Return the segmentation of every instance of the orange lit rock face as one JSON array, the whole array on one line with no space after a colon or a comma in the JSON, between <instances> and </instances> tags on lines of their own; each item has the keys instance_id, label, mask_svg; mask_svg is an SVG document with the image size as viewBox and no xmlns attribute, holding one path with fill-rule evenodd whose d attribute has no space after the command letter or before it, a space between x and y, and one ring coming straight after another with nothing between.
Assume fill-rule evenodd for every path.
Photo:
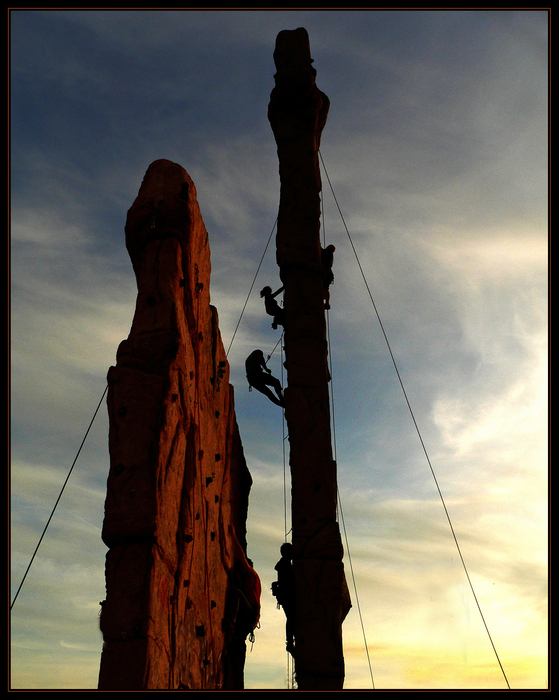
<instances>
[{"instance_id":1,"label":"orange lit rock face","mask_svg":"<svg viewBox=\"0 0 559 700\"><path fill-rule=\"evenodd\" d=\"M150 165L126 222L126 243L136 275L139 295L130 335L118 348L116 366L110 368L108 401L110 466L102 537L109 549L106 565L107 596L100 621L104 640L99 689L241 689L246 635L251 632L258 616L260 583L246 557L246 519L251 479L245 462L234 411L233 389L229 384L229 369L219 331L217 311L210 304L209 288L211 264L207 233L197 204L195 187L184 168L163 159ZM248 607L239 591L254 605Z\"/></svg>"}]
</instances>

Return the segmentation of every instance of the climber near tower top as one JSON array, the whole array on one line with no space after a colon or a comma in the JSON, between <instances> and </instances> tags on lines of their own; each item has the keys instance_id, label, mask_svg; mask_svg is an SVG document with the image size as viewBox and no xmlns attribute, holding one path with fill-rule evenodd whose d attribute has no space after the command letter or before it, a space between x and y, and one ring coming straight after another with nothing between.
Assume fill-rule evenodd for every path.
<instances>
[{"instance_id":1,"label":"climber near tower top","mask_svg":"<svg viewBox=\"0 0 559 700\"><path fill-rule=\"evenodd\" d=\"M273 317L272 328L276 329L278 325L284 325L284 311L274 298L284 290L283 286L279 288L276 292L272 292L272 288L270 286L266 286L260 291L260 296L264 298L266 313Z\"/></svg>"}]
</instances>

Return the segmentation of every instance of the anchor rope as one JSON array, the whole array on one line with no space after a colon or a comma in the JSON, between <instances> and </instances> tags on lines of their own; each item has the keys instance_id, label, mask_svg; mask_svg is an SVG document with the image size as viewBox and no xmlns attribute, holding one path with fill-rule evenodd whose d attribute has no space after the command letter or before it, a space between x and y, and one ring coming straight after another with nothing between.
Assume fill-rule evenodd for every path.
<instances>
[{"instance_id":1,"label":"anchor rope","mask_svg":"<svg viewBox=\"0 0 559 700\"><path fill-rule=\"evenodd\" d=\"M250 287L234 331L228 348L226 354L226 358L230 351L248 303L251 294L267 251L275 229L277 224L278 219L277 216L270 233L265 247L258 265L252 282Z\"/></svg>"},{"instance_id":2,"label":"anchor rope","mask_svg":"<svg viewBox=\"0 0 559 700\"><path fill-rule=\"evenodd\" d=\"M351 554L351 550L343 513L341 494L337 485L337 507L344 534L345 546L353 585L354 593L368 665L373 690L376 689L363 618ZM329 350L328 355L328 361L330 376L330 393L332 432L332 436L334 459L337 465L337 445L335 411L334 378L332 354ZM331 345L330 322L330 317L329 310L326 310L327 345L330 351ZM326 246L326 227L324 205L321 207L322 215L323 246Z\"/></svg>"},{"instance_id":3,"label":"anchor rope","mask_svg":"<svg viewBox=\"0 0 559 700\"><path fill-rule=\"evenodd\" d=\"M34 551L12 602L10 606L11 611L15 603L25 581L41 544L65 489L75 465L83 447L108 389L108 385L106 385L100 400L96 408L74 459L65 480L41 535Z\"/></svg>"},{"instance_id":4,"label":"anchor rope","mask_svg":"<svg viewBox=\"0 0 559 700\"><path fill-rule=\"evenodd\" d=\"M319 152L320 160L330 188L332 195L357 262L358 266L374 310L391 358L393 366L422 448L425 456L445 513L453 539L473 597L492 648L508 688L510 689L510 685L493 640L467 568L450 515L448 510L429 455L408 396L394 355L386 332L361 264L357 252L327 171L320 150Z\"/></svg>"}]
</instances>

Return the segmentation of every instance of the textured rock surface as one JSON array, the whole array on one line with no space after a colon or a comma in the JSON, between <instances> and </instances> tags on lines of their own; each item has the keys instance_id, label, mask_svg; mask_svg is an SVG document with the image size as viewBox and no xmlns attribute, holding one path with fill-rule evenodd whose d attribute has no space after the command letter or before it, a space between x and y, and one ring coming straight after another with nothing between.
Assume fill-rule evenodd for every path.
<instances>
[{"instance_id":1,"label":"textured rock surface","mask_svg":"<svg viewBox=\"0 0 559 700\"><path fill-rule=\"evenodd\" d=\"M316 86L307 31L302 29L279 32L274 57L277 70L268 112L278 149L281 190L276 243L276 255L284 288L284 336L288 385L285 391L286 420L288 424L292 483L292 537L296 583L295 668L299 690L338 689L343 688L344 670L341 624L350 604L342 562L343 550L337 520L337 475L332 453L329 401L326 322L324 307L324 269L321 262L320 224L320 178L318 150L329 107L329 100Z\"/></svg>"},{"instance_id":2,"label":"textured rock surface","mask_svg":"<svg viewBox=\"0 0 559 700\"><path fill-rule=\"evenodd\" d=\"M245 640L256 622L259 610L260 583L246 556L246 520L251 479L246 465L235 417L233 391L229 383L229 369L219 332L217 311L210 305L210 250L193 183L183 167L161 159L150 166L126 221L126 243L137 279L138 293L136 309L129 337L118 347L116 366L109 370L108 410L110 463L102 538L109 549L106 562L106 596L100 621L104 640L99 681L99 689L242 689Z\"/></svg>"}]
</instances>

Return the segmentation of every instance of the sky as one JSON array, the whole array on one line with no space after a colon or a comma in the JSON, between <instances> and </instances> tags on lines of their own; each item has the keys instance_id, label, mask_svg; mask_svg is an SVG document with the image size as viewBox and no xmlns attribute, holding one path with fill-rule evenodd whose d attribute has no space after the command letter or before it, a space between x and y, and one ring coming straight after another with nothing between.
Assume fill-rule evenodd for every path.
<instances>
[{"instance_id":1,"label":"sky","mask_svg":"<svg viewBox=\"0 0 559 700\"><path fill-rule=\"evenodd\" d=\"M287 688L291 671L285 653L284 618L269 591L290 518L284 504L286 472L282 412L246 384L243 361L254 348L262 348L276 377L282 372L277 340L258 293L264 285L280 286L272 235L280 198L276 146L267 118L276 34L283 29L307 28L319 87L332 102L321 142L324 240L336 246L329 321L333 428L346 573L354 605L343 626L347 690L546 690L548 675L548 11L544 10L10 10L10 26L10 369L10 571L11 577L10 682L11 689L96 689L102 644L98 616L103 597L105 548L101 536L108 465L108 418L104 399L72 470L79 448L105 389L107 372L131 326L136 296L136 282L124 243L124 222L149 164L162 157L181 164L194 180L212 251L211 293L231 367L238 423L253 484L249 503L248 552L262 581L262 619L247 655L244 680L248 690Z\"/></svg>"}]
</instances>

